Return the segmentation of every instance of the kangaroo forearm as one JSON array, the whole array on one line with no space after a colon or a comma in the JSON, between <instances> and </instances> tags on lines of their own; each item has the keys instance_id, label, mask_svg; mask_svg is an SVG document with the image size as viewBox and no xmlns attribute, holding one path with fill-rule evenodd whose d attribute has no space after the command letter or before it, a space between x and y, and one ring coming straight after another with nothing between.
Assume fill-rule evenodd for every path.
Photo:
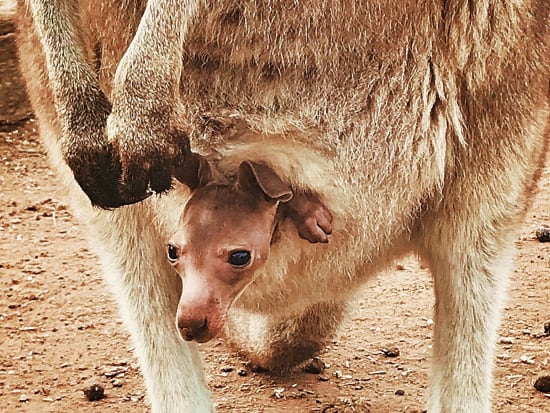
<instances>
[{"instance_id":1,"label":"kangaroo forearm","mask_svg":"<svg viewBox=\"0 0 550 413\"><path fill-rule=\"evenodd\" d=\"M55 105L64 130L76 129L82 126L83 115L97 102L102 109L101 114L94 119L104 122L110 108L107 100L99 87L98 81L93 69L87 61L79 33L75 26L77 7L73 2L69 2L57 0L29 0L34 21L44 52Z\"/></svg>"}]
</instances>

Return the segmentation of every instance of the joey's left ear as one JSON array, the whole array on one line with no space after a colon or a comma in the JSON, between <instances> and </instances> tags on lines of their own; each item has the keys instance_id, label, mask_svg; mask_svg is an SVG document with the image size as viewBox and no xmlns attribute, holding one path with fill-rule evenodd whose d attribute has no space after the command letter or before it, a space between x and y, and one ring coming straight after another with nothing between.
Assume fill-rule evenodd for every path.
<instances>
[{"instance_id":1,"label":"joey's left ear","mask_svg":"<svg viewBox=\"0 0 550 413\"><path fill-rule=\"evenodd\" d=\"M174 169L174 174L175 178L193 190L204 186L210 182L212 178L212 169L209 163L205 157L197 153L193 153L185 160L185 164Z\"/></svg>"},{"instance_id":2,"label":"joey's left ear","mask_svg":"<svg viewBox=\"0 0 550 413\"><path fill-rule=\"evenodd\" d=\"M268 199L272 201L287 202L291 200L293 196L290 186L281 180L281 178L269 167L263 164L251 161L245 161L240 164L238 172L238 182L240 187L244 189L255 190L260 190Z\"/></svg>"}]
</instances>

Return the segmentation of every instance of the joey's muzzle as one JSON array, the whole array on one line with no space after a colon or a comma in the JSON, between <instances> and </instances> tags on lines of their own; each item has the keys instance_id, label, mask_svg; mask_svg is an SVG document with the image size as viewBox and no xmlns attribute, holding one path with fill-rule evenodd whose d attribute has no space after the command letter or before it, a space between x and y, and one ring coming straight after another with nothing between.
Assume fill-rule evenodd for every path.
<instances>
[{"instance_id":1,"label":"joey's muzzle","mask_svg":"<svg viewBox=\"0 0 550 413\"><path fill-rule=\"evenodd\" d=\"M187 295L185 289L179 303L177 312L176 321L177 326L183 339L187 341L195 341L201 343L207 342L217 336L220 331L223 327L225 318L225 310L220 307L220 300L214 296L198 296L192 293Z\"/></svg>"},{"instance_id":2,"label":"joey's muzzle","mask_svg":"<svg viewBox=\"0 0 550 413\"><path fill-rule=\"evenodd\" d=\"M182 337L185 341L196 341L200 343L203 343L208 341L215 337L218 331L214 331L209 327L208 317L187 317L178 315L177 320L177 325Z\"/></svg>"}]
</instances>

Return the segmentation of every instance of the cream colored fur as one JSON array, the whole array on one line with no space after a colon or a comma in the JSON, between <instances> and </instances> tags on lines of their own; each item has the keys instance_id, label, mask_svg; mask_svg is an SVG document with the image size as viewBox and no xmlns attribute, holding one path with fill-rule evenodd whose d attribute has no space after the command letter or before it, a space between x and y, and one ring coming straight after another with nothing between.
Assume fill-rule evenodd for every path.
<instances>
[{"instance_id":1,"label":"cream colored fur","mask_svg":"<svg viewBox=\"0 0 550 413\"><path fill-rule=\"evenodd\" d=\"M494 344L509 270L514 229L522 214L535 171L544 149L543 136L548 119L549 39L549 7L546 0L491 1L311 1L277 0L149 2L149 11L134 39L146 2L94 1L74 2L76 34L92 72L113 105L106 132L110 139L127 134L119 150L138 156L141 142L153 147L155 131L182 125L190 132L192 148L216 160L224 173L232 174L242 160L265 161L294 188L313 190L334 214L334 231L327 245L312 245L299 238L291 222L284 222L265 269L234 304L230 329L233 338L255 361L265 364L306 342L307 351L333 334L355 289L397 257L411 251L424 258L433 272L436 299L429 413L488 413L491 409L491 382ZM51 75L65 64L62 55L47 64L41 51L58 46L39 42L30 11L40 16L40 0L20 0L19 44L23 71L50 158L67 188L77 217L85 224L134 343L154 413L208 412L213 410L196 346L181 340L174 321L181 285L165 258L165 245L190 192L179 183L170 193L111 211L94 209L75 181L61 154L65 121L61 102L65 78ZM157 103L174 109L158 126L150 114Z\"/></svg>"}]
</instances>

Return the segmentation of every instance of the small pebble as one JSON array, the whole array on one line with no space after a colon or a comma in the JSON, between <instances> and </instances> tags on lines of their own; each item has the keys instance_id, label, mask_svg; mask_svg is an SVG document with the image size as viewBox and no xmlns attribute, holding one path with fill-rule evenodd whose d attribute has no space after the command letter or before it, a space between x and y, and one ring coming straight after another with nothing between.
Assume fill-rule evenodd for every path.
<instances>
[{"instance_id":1,"label":"small pebble","mask_svg":"<svg viewBox=\"0 0 550 413\"><path fill-rule=\"evenodd\" d=\"M400 350L396 347L388 347L390 348L385 348L381 349L382 353L387 357L398 357L400 354Z\"/></svg>"},{"instance_id":2,"label":"small pebble","mask_svg":"<svg viewBox=\"0 0 550 413\"><path fill-rule=\"evenodd\" d=\"M103 386L102 386L98 384L94 384L85 389L82 390L89 401L97 401L105 398L104 390Z\"/></svg>"},{"instance_id":3,"label":"small pebble","mask_svg":"<svg viewBox=\"0 0 550 413\"><path fill-rule=\"evenodd\" d=\"M550 376L542 376L538 378L534 384L535 389L543 393L550 393Z\"/></svg>"},{"instance_id":4,"label":"small pebble","mask_svg":"<svg viewBox=\"0 0 550 413\"><path fill-rule=\"evenodd\" d=\"M285 396L283 396L284 388L275 388L273 394L276 399L281 399Z\"/></svg>"},{"instance_id":5,"label":"small pebble","mask_svg":"<svg viewBox=\"0 0 550 413\"><path fill-rule=\"evenodd\" d=\"M513 338L509 337L501 337L499 341L502 344L513 344L514 342Z\"/></svg>"},{"instance_id":6,"label":"small pebble","mask_svg":"<svg viewBox=\"0 0 550 413\"><path fill-rule=\"evenodd\" d=\"M304 371L311 374L321 374L325 369L325 365L323 361L319 358L315 357L307 363L304 367Z\"/></svg>"},{"instance_id":7,"label":"small pebble","mask_svg":"<svg viewBox=\"0 0 550 413\"><path fill-rule=\"evenodd\" d=\"M544 335L550 336L550 320L549 322L545 322L544 325Z\"/></svg>"},{"instance_id":8,"label":"small pebble","mask_svg":"<svg viewBox=\"0 0 550 413\"><path fill-rule=\"evenodd\" d=\"M23 403L25 403L29 401L29 399L27 395L23 394L19 397L19 401Z\"/></svg>"},{"instance_id":9,"label":"small pebble","mask_svg":"<svg viewBox=\"0 0 550 413\"><path fill-rule=\"evenodd\" d=\"M533 356L522 355L520 358L520 361L525 364L535 364L535 361Z\"/></svg>"},{"instance_id":10,"label":"small pebble","mask_svg":"<svg viewBox=\"0 0 550 413\"><path fill-rule=\"evenodd\" d=\"M117 388L122 387L123 384L121 380L117 379L113 379L112 381L111 379L111 385L112 383L113 387Z\"/></svg>"},{"instance_id":11,"label":"small pebble","mask_svg":"<svg viewBox=\"0 0 550 413\"><path fill-rule=\"evenodd\" d=\"M401 389L399 389L395 391L395 395L402 396L405 394L405 391Z\"/></svg>"},{"instance_id":12,"label":"small pebble","mask_svg":"<svg viewBox=\"0 0 550 413\"><path fill-rule=\"evenodd\" d=\"M537 229L536 232L536 238L541 242L550 242L550 227L546 225L543 225Z\"/></svg>"}]
</instances>

